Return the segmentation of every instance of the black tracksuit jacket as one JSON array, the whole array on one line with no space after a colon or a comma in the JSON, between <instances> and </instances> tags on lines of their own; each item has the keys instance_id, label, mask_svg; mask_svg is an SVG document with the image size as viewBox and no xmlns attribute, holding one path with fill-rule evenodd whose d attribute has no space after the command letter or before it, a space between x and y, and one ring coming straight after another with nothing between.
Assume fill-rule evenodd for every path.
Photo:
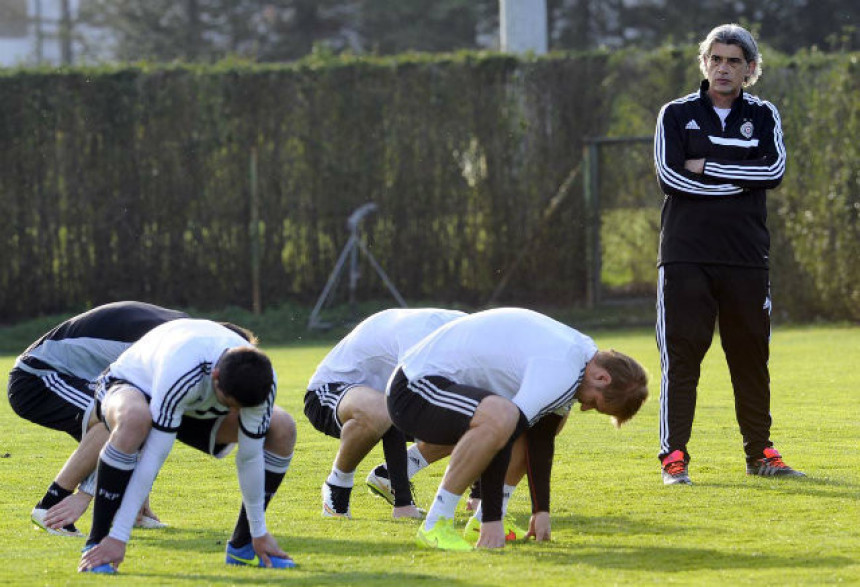
<instances>
[{"instance_id":1,"label":"black tracksuit jacket","mask_svg":"<svg viewBox=\"0 0 860 587\"><path fill-rule=\"evenodd\" d=\"M665 196L661 217L661 239L658 265L682 262L768 268L769 235L766 225L766 191L780 184L785 170L786 158L779 113L772 104L744 92L734 101L724 131L707 92L709 83L704 79L699 91L666 104L659 113L655 137L655 164L659 182ZM705 158L704 174L694 174L684 169L684 160Z\"/></svg>"}]
</instances>

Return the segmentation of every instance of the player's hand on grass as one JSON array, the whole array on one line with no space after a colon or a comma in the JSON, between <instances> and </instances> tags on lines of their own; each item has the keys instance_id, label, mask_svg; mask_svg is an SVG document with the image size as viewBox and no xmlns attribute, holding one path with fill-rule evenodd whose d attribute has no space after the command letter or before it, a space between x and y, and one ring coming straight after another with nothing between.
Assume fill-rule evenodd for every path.
<instances>
[{"instance_id":1,"label":"player's hand on grass","mask_svg":"<svg viewBox=\"0 0 860 587\"><path fill-rule=\"evenodd\" d=\"M402 518L423 519L423 513L413 504L410 505L394 507L392 511L392 518Z\"/></svg>"},{"instance_id":2,"label":"player's hand on grass","mask_svg":"<svg viewBox=\"0 0 860 587\"><path fill-rule=\"evenodd\" d=\"M116 569L124 559L126 548L126 543L110 537L106 537L97 545L83 554L78 569L79 572L83 572L98 566L105 564L112 564Z\"/></svg>"},{"instance_id":3,"label":"player's hand on grass","mask_svg":"<svg viewBox=\"0 0 860 587\"><path fill-rule=\"evenodd\" d=\"M501 520L492 522L484 522L481 524L480 537L476 545L479 548L503 548L506 542L504 524Z\"/></svg>"},{"instance_id":4,"label":"player's hand on grass","mask_svg":"<svg viewBox=\"0 0 860 587\"><path fill-rule=\"evenodd\" d=\"M68 496L48 510L45 515L44 521L46 526L53 529L58 529L77 521L86 510L93 497L86 493L79 491Z\"/></svg>"},{"instance_id":5,"label":"player's hand on grass","mask_svg":"<svg viewBox=\"0 0 860 587\"><path fill-rule=\"evenodd\" d=\"M267 533L262 536L252 539L253 546L256 553L268 569L272 567L270 556L274 556L282 558L286 558L292 560L290 556L284 551L280 547L274 537L271 534Z\"/></svg>"},{"instance_id":6,"label":"player's hand on grass","mask_svg":"<svg viewBox=\"0 0 860 587\"><path fill-rule=\"evenodd\" d=\"M551 526L549 513L541 511L534 514L530 517L529 528L526 537L527 539L531 538L537 541L547 541L551 540Z\"/></svg>"}]
</instances>

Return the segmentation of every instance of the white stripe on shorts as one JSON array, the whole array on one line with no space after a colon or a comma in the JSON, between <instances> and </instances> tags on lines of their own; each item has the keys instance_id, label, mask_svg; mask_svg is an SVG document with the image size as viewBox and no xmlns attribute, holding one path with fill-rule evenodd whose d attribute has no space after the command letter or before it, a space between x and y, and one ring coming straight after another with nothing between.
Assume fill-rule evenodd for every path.
<instances>
[{"instance_id":1,"label":"white stripe on shorts","mask_svg":"<svg viewBox=\"0 0 860 587\"><path fill-rule=\"evenodd\" d=\"M422 378L408 383L408 389L422 397L425 401L441 408L457 412L467 416L472 417L480 401L441 389L426 379Z\"/></svg>"},{"instance_id":2,"label":"white stripe on shorts","mask_svg":"<svg viewBox=\"0 0 860 587\"><path fill-rule=\"evenodd\" d=\"M48 389L68 403L72 404L85 411L93 401L91 397L63 381L57 373L49 373L41 376L42 381Z\"/></svg>"}]
</instances>

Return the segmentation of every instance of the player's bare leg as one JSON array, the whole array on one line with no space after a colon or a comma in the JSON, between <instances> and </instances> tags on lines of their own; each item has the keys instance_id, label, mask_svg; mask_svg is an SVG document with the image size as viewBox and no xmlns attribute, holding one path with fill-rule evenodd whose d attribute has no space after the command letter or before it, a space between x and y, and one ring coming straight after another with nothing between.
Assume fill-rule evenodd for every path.
<instances>
[{"instance_id":1,"label":"player's bare leg","mask_svg":"<svg viewBox=\"0 0 860 587\"><path fill-rule=\"evenodd\" d=\"M339 449L333 463L331 471L322 486L323 516L337 518L351 518L350 501L351 492L354 485L354 476L357 466L379 441L391 425L385 406L384 394L368 387L358 386L349 389L342 395L337 406L337 419L341 426Z\"/></svg>"},{"instance_id":2,"label":"player's bare leg","mask_svg":"<svg viewBox=\"0 0 860 587\"><path fill-rule=\"evenodd\" d=\"M337 412L338 418L342 425L339 449L334 461L334 466L341 471L354 472L357 467L390 427L391 423L385 404L385 395L368 387L353 387L345 393L338 405Z\"/></svg>"},{"instance_id":3,"label":"player's bare leg","mask_svg":"<svg viewBox=\"0 0 860 587\"><path fill-rule=\"evenodd\" d=\"M448 491L462 495L474 479L478 478L494 457L506 444L515 430L519 415L518 410L514 404L499 396L491 395L484 398L478 406L471 420L469 430L456 445L442 481L442 487Z\"/></svg>"},{"instance_id":4,"label":"player's bare leg","mask_svg":"<svg viewBox=\"0 0 860 587\"><path fill-rule=\"evenodd\" d=\"M470 422L470 428L459 441L455 447L435 500L427 517L425 529L430 530L439 518L452 519L458 500L474 480L480 476L499 452L508 442L516 427L520 413L513 403L499 396L491 395L483 399L478 406ZM501 548L505 543L504 523L500 520L483 524L478 547Z\"/></svg>"}]
</instances>

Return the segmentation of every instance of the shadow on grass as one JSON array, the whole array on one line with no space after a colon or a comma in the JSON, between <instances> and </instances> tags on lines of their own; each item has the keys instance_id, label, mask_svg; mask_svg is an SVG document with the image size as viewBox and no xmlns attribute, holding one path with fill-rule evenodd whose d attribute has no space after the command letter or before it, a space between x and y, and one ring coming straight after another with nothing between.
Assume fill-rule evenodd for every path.
<instances>
[{"instance_id":1,"label":"shadow on grass","mask_svg":"<svg viewBox=\"0 0 860 587\"><path fill-rule=\"evenodd\" d=\"M440 576L420 573L388 572L383 569L372 572L343 572L331 571L307 573L301 570L301 566L294 569L282 570L260 569L249 569L229 568L224 566L222 570L207 574L143 573L122 573L123 577L146 579L154 584L165 584L164 581L189 582L202 585L209 584L283 584L287 582L291 585L381 585L439 585ZM446 578L444 584L455 586L469 586L475 583Z\"/></svg>"},{"instance_id":2,"label":"shadow on grass","mask_svg":"<svg viewBox=\"0 0 860 587\"><path fill-rule=\"evenodd\" d=\"M201 573L141 572L125 573L120 570L123 576L150 580L155 583L174 582L189 582L203 584L263 584L288 582L292 585L351 585L355 584L368 585L382 584L389 585L438 584L440 576L418 572L411 573L398 569L381 567L373 572L351 571L347 568L337 569L322 561L323 557L336 557L340 559L369 556L390 562L392 557L403 556L406 550L420 552L411 544L349 540L315 537L278 538L280 545L299 563L296 569L280 570L232 567L223 563L224 549L230 534L213 529L200 529L192 530L169 528L155 532L136 533L135 542L148 544L170 552L194 553L200 557L211 558L217 569L210 574ZM472 582L446 577L445 584L456 586L472 586ZM430 556L444 556L450 553L421 551ZM136 555L131 550L126 557L126 563Z\"/></svg>"},{"instance_id":3,"label":"shadow on grass","mask_svg":"<svg viewBox=\"0 0 860 587\"><path fill-rule=\"evenodd\" d=\"M860 484L837 479L809 477L801 478L770 478L752 477L748 481L756 485L747 484L746 487L764 491L771 491L783 494L820 498L845 499L860 501ZM736 483L717 483L702 483L703 487L737 489L741 486Z\"/></svg>"},{"instance_id":4,"label":"shadow on grass","mask_svg":"<svg viewBox=\"0 0 860 587\"><path fill-rule=\"evenodd\" d=\"M289 536L278 534L276 537L281 547L300 564L304 555L333 554L340 558L372 556L380 557L403 555L405 545L401 542L347 539L340 539L328 537L294 535ZM169 552L188 552L223 556L231 532L211 528L183 529L169 527L165 529L156 531L136 532L132 544L137 543L151 545ZM128 556L135 556L131 551ZM407 547L412 548L411 542Z\"/></svg>"},{"instance_id":5,"label":"shadow on grass","mask_svg":"<svg viewBox=\"0 0 860 587\"><path fill-rule=\"evenodd\" d=\"M215 528L183 529L169 528L163 531L138 533L135 540L171 552L189 552L211 560L219 568L211 573L133 573L128 576L154 579L158 582L168 580L207 583L270 583L287 581L297 585L330 584L403 585L439 583L440 575L405 571L403 567L420 562L416 555L427 559L432 569L436 557L449 557L452 569L470 556L422 550L407 542L342 539L328 536L278 536L280 544L299 564L298 569L281 571L230 568L223 564L223 551L230 534ZM528 564L581 565L605 570L650 571L664 569L668 572L704 570L819 569L839 569L856 565L858 561L848 556L780 555L758 552L665 545L620 545L612 540L616 536L651 535L654 542L699 531L695 525L668 526L645 523L618 516L592 518L574 515L553 518L554 531L576 531L590 537L604 536L603 542L590 542L573 547L568 543L521 543L509 545L504 551L514 558L527 557ZM348 563L333 565L331 559L345 561L351 557L371 557L380 561L380 568L372 572L349 571ZM454 586L472 585L471 581L448 576L444 582ZM492 557L506 555L493 552ZM132 550L128 558L135 557Z\"/></svg>"},{"instance_id":6,"label":"shadow on grass","mask_svg":"<svg viewBox=\"0 0 860 587\"><path fill-rule=\"evenodd\" d=\"M688 524L668 525L665 520L657 524L646 523L640 520L635 520L622 516L597 516L561 515L553 514L552 519L552 526L553 532L572 530L576 532L591 536L642 535L653 535L668 534L679 535L699 532L699 527ZM528 528L528 518L524 518L522 528Z\"/></svg>"},{"instance_id":7,"label":"shadow on grass","mask_svg":"<svg viewBox=\"0 0 860 587\"><path fill-rule=\"evenodd\" d=\"M602 569L641 571L653 571L662 569L672 572L711 570L715 571L747 569L807 569L842 568L857 565L856 560L846 556L820 556L811 554L807 557L773 555L762 553L729 552L712 549L669 546L623 546L607 543L593 543L573 549L568 545L564 547L553 544L543 543L539 545L514 544L513 549L533 548L535 560L571 565L584 565Z\"/></svg>"},{"instance_id":8,"label":"shadow on grass","mask_svg":"<svg viewBox=\"0 0 860 587\"><path fill-rule=\"evenodd\" d=\"M279 538L280 545L299 563L296 569L278 570L226 566L223 561L225 545L229 535L225 534L223 538L212 538L220 535L218 531L207 529L194 530L169 529L150 534L142 534L137 540L155 545L164 550L194 553L201 558L212 559L214 567L211 573L140 572L122 573L124 577L145 579L156 584L188 582L199 584L283 584L286 580L291 585L409 585L439 584L440 575L418 572L410 573L403 570L404 563L393 569L390 562L408 551L421 552L429 557L449 555L451 553L422 551L410 544L347 540L316 537ZM350 571L348 562L335 566L331 565L331 557L345 562L351 557L369 557L384 561L376 571ZM475 583L446 576L445 585L465 587ZM127 561L135 555L130 551Z\"/></svg>"}]
</instances>

